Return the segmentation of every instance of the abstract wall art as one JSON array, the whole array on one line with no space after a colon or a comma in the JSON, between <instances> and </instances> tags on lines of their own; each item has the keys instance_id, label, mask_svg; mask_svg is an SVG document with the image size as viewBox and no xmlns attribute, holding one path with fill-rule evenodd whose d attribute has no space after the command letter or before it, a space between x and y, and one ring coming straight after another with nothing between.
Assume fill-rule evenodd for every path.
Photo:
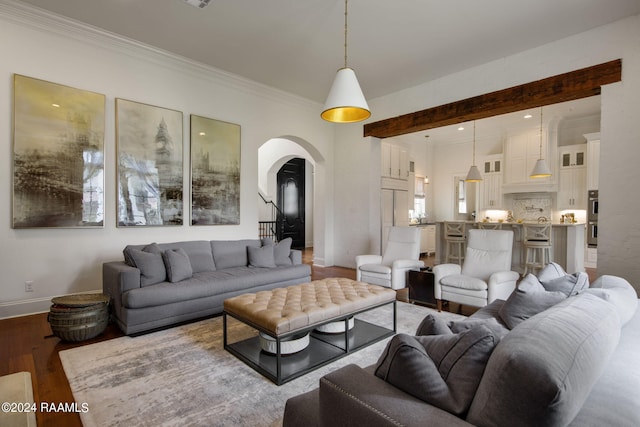
<instances>
[{"instance_id":1,"label":"abstract wall art","mask_svg":"<svg viewBox=\"0 0 640 427\"><path fill-rule=\"evenodd\" d=\"M49 228L104 227L104 151L105 99L104 95L21 75L14 74L14 119L12 223L14 228Z\"/></svg>"},{"instance_id":2,"label":"abstract wall art","mask_svg":"<svg viewBox=\"0 0 640 427\"><path fill-rule=\"evenodd\" d=\"M241 138L239 125L195 115L191 115L191 198L192 202L191 221L192 225L236 225L240 223L240 166Z\"/></svg>"},{"instance_id":3,"label":"abstract wall art","mask_svg":"<svg viewBox=\"0 0 640 427\"><path fill-rule=\"evenodd\" d=\"M117 227L183 225L183 112L117 98L116 103L117 175Z\"/></svg>"}]
</instances>

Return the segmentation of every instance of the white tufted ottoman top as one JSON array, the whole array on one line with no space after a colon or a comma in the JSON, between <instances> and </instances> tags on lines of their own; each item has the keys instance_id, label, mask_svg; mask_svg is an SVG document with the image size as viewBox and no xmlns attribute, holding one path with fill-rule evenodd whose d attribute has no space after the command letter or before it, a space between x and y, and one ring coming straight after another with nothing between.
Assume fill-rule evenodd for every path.
<instances>
[{"instance_id":1,"label":"white tufted ottoman top","mask_svg":"<svg viewBox=\"0 0 640 427\"><path fill-rule=\"evenodd\" d=\"M393 301L396 297L396 292L392 289L344 278L328 278L285 288L281 288L255 293L250 293L231 298L224 301L224 311L250 323L259 326L276 335L292 332L303 328L324 323L334 318L346 315L375 305Z\"/></svg>"}]
</instances>

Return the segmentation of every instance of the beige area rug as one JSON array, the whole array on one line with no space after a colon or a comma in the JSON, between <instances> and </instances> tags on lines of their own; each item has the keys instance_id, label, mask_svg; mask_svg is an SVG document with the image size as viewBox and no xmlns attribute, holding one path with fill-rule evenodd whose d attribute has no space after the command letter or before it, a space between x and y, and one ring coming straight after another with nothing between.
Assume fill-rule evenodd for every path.
<instances>
[{"instance_id":1,"label":"beige area rug","mask_svg":"<svg viewBox=\"0 0 640 427\"><path fill-rule=\"evenodd\" d=\"M124 337L60 352L60 357L76 402L88 404L88 412L80 414L84 427L127 426L281 426L285 403L288 398L316 388L320 377L351 362L364 367L375 363L389 339L379 342L281 386L277 386L223 349L222 316L138 337ZM413 334L421 321L427 314L432 313L452 320L464 317L398 301L398 331ZM391 325L391 306L385 306L357 317L365 319L365 314L385 325ZM246 333L248 328L237 322L230 322L232 337Z\"/></svg>"}]
</instances>

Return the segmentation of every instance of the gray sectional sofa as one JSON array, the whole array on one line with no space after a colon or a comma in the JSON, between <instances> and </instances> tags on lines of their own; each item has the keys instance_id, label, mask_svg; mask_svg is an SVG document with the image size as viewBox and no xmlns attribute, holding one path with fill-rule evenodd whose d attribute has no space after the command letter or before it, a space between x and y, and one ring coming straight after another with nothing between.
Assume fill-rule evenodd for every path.
<instances>
[{"instance_id":1,"label":"gray sectional sofa","mask_svg":"<svg viewBox=\"0 0 640 427\"><path fill-rule=\"evenodd\" d=\"M526 276L507 301L497 300L463 321L447 323L428 315L413 336L399 334L391 339L376 365L366 368L348 365L321 378L319 388L287 400L283 426L471 426L532 426L619 427L640 425L640 316L637 293L625 279L604 275L584 290L583 276L566 274L564 278ZM559 281L569 286L556 286Z\"/></svg>"},{"instance_id":2,"label":"gray sectional sofa","mask_svg":"<svg viewBox=\"0 0 640 427\"><path fill-rule=\"evenodd\" d=\"M187 321L221 313L225 299L248 292L255 292L307 282L312 278L310 265L302 264L301 251L291 249L291 239L286 239L276 244L269 239L232 240L194 241L141 245L129 245L124 250L124 260L103 263L103 292L111 298L112 317L126 334L135 334Z\"/></svg>"}]
</instances>

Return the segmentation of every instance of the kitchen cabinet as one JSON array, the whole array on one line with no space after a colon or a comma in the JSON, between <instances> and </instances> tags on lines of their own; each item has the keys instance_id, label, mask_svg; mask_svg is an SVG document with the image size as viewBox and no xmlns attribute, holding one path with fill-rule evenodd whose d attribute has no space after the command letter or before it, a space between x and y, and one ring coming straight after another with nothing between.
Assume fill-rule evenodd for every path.
<instances>
[{"instance_id":1,"label":"kitchen cabinet","mask_svg":"<svg viewBox=\"0 0 640 427\"><path fill-rule=\"evenodd\" d=\"M569 146L559 147L560 169L586 167L586 158L587 144L577 144Z\"/></svg>"},{"instance_id":2,"label":"kitchen cabinet","mask_svg":"<svg viewBox=\"0 0 640 427\"><path fill-rule=\"evenodd\" d=\"M530 174L540 156L540 134L539 130L531 131L515 134L510 134L504 145L504 163L503 192L508 193L531 191L555 191L555 179L554 175L544 178L530 178ZM554 162L548 158L550 150L547 138L543 134L542 147L542 158L546 159L554 174Z\"/></svg>"},{"instance_id":3,"label":"kitchen cabinet","mask_svg":"<svg viewBox=\"0 0 640 427\"><path fill-rule=\"evenodd\" d=\"M587 140L587 190L599 190L599 170L600 148L600 132L587 134L583 135Z\"/></svg>"},{"instance_id":4,"label":"kitchen cabinet","mask_svg":"<svg viewBox=\"0 0 640 427\"><path fill-rule=\"evenodd\" d=\"M405 148L394 144L383 142L381 145L381 172L382 176L397 179L408 180L409 176L409 169L408 150Z\"/></svg>"},{"instance_id":5,"label":"kitchen cabinet","mask_svg":"<svg viewBox=\"0 0 640 427\"><path fill-rule=\"evenodd\" d=\"M436 226L432 224L424 226L420 226L421 230L421 238L420 253L426 253L428 257L431 253L435 254L436 250Z\"/></svg>"},{"instance_id":6,"label":"kitchen cabinet","mask_svg":"<svg viewBox=\"0 0 640 427\"><path fill-rule=\"evenodd\" d=\"M503 179L502 166L502 156L493 156L485 158L483 165L483 180L480 185L480 209L502 209L503 205L503 198L502 183Z\"/></svg>"},{"instance_id":7,"label":"kitchen cabinet","mask_svg":"<svg viewBox=\"0 0 640 427\"><path fill-rule=\"evenodd\" d=\"M576 145L559 147L559 177L557 199L557 207L559 210L572 209L578 209L583 210L587 208L587 181L586 144L578 144Z\"/></svg>"}]
</instances>

